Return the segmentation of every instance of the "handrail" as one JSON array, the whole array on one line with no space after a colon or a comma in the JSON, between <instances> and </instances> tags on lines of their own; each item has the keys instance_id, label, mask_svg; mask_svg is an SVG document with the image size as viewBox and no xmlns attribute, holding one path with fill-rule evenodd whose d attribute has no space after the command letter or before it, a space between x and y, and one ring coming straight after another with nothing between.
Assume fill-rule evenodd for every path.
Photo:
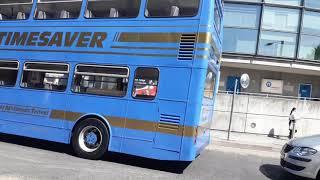
<instances>
[{"instance_id":1,"label":"handrail","mask_svg":"<svg viewBox=\"0 0 320 180\"><path fill-rule=\"evenodd\" d=\"M281 98L285 99L302 100L307 100L320 101L320 98L310 98L306 97L290 96L286 96L273 94L261 93L257 93L241 92L236 92L237 95L244 95L260 97L264 97L269 98L267 97L274 98ZM219 90L218 93L225 94L233 94L233 91L223 91Z\"/></svg>"}]
</instances>

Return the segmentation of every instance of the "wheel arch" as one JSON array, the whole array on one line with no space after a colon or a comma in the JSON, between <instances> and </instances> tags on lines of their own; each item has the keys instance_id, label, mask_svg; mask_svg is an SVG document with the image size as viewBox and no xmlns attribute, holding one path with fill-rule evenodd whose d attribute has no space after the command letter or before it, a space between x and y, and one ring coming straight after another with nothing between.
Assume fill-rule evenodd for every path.
<instances>
[{"instance_id":1,"label":"wheel arch","mask_svg":"<svg viewBox=\"0 0 320 180\"><path fill-rule=\"evenodd\" d=\"M83 121L89 118L94 118L100 120L107 128L109 135L109 140L108 149L109 149L111 144L112 138L111 139L112 135L112 131L111 126L107 119L104 117L98 114L97 114L91 113L93 114L86 114L77 119L76 122L73 126L71 132L69 140L69 144L71 143L73 134L76 126L82 122Z\"/></svg>"}]
</instances>

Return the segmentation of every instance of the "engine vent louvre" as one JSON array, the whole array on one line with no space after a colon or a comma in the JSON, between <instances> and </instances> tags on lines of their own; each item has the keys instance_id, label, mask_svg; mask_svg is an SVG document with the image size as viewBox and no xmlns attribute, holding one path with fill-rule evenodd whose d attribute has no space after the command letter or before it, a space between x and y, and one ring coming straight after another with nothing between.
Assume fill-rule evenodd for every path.
<instances>
[{"instance_id":1,"label":"engine vent louvre","mask_svg":"<svg viewBox=\"0 0 320 180\"><path fill-rule=\"evenodd\" d=\"M160 117L160 121L158 127L158 129L160 129L164 130L178 133L180 127L180 123L181 117L179 116L163 114L161 114Z\"/></svg>"},{"instance_id":2,"label":"engine vent louvre","mask_svg":"<svg viewBox=\"0 0 320 180\"><path fill-rule=\"evenodd\" d=\"M196 34L183 34L181 35L179 51L178 60L192 60L194 56L194 52L196 40L197 38Z\"/></svg>"}]
</instances>

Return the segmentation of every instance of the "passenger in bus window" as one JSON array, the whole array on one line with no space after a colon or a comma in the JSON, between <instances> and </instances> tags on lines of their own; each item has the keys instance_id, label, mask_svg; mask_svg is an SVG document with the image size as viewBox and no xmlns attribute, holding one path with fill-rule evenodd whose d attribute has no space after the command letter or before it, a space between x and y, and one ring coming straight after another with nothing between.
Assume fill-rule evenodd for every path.
<instances>
[{"instance_id":1,"label":"passenger in bus window","mask_svg":"<svg viewBox=\"0 0 320 180\"><path fill-rule=\"evenodd\" d=\"M148 3L147 8L145 11L145 16L148 17L181 17L194 16L197 14L199 7L199 0L182 0L184 1L178 0L148 0Z\"/></svg>"},{"instance_id":2,"label":"passenger in bus window","mask_svg":"<svg viewBox=\"0 0 320 180\"><path fill-rule=\"evenodd\" d=\"M15 2L11 1L10 3L7 1L0 1L0 20L24 20L28 19L32 8L32 0L25 0L23 1Z\"/></svg>"},{"instance_id":3,"label":"passenger in bus window","mask_svg":"<svg viewBox=\"0 0 320 180\"><path fill-rule=\"evenodd\" d=\"M133 18L138 16L140 7L140 0L98 0L100 1L92 0L88 0L88 3L85 15L86 18Z\"/></svg>"}]
</instances>

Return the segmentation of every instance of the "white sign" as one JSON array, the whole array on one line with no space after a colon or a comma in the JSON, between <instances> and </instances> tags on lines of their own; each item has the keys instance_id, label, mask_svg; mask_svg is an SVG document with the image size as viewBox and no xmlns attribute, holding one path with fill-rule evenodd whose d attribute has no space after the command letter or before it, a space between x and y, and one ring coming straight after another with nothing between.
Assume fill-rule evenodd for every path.
<instances>
[{"instance_id":1,"label":"white sign","mask_svg":"<svg viewBox=\"0 0 320 180\"><path fill-rule=\"evenodd\" d=\"M281 80L264 79L263 79L262 78L261 91L261 92L266 93L279 94L283 94L283 81Z\"/></svg>"},{"instance_id":2,"label":"white sign","mask_svg":"<svg viewBox=\"0 0 320 180\"><path fill-rule=\"evenodd\" d=\"M250 82L250 78L248 74L244 74L241 76L240 83L243 89L244 88L245 89L249 87Z\"/></svg>"}]
</instances>

